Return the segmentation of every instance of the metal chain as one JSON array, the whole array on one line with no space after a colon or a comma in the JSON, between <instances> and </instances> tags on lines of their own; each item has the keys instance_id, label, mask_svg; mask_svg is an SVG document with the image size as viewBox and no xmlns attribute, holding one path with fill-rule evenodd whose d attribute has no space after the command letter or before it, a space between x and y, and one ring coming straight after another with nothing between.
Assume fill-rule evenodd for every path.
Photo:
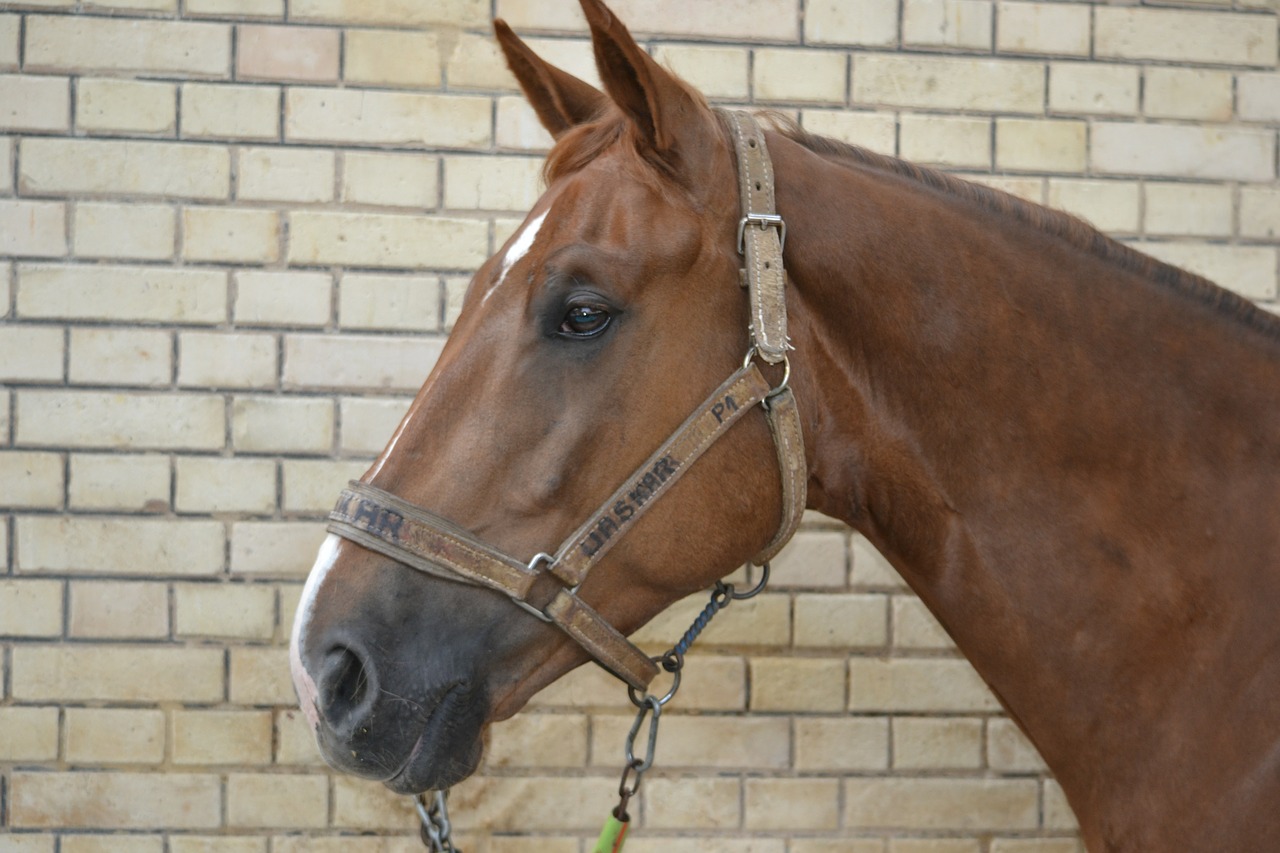
<instances>
[{"instance_id":1,"label":"metal chain","mask_svg":"<svg viewBox=\"0 0 1280 853\"><path fill-rule=\"evenodd\" d=\"M447 806L448 790L435 792L429 804L426 794L419 794L414 797L414 802L421 821L420 837L425 847L432 853L463 853L453 845L451 838L451 825L448 817Z\"/></svg>"}]
</instances>

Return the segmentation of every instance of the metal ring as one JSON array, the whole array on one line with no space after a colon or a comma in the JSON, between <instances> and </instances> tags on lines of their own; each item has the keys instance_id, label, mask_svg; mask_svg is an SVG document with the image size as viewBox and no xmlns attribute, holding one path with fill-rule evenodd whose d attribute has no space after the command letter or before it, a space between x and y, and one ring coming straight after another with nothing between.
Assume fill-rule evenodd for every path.
<instances>
[{"instance_id":1,"label":"metal ring","mask_svg":"<svg viewBox=\"0 0 1280 853\"><path fill-rule=\"evenodd\" d=\"M767 392L762 402L767 406L768 401L776 397L788 389L791 375L791 368L788 356L784 353L782 360L784 372L782 379L779 384ZM759 354L758 347L753 344L748 348L741 367L745 369Z\"/></svg>"},{"instance_id":2,"label":"metal ring","mask_svg":"<svg viewBox=\"0 0 1280 853\"><path fill-rule=\"evenodd\" d=\"M647 693L641 695L634 687L628 686L628 695L633 704L639 708L643 708L651 700L656 701L659 706L663 706L671 700L679 689L681 680L681 670L677 669L673 674L673 682L666 694L659 698ZM656 663L661 664L663 657L650 658Z\"/></svg>"},{"instance_id":3,"label":"metal ring","mask_svg":"<svg viewBox=\"0 0 1280 853\"><path fill-rule=\"evenodd\" d=\"M725 585L732 600L744 600L749 599L759 594L765 589L770 577L770 563L767 561L761 565L762 573L761 578L753 588L745 592L737 592L734 588L732 584Z\"/></svg>"}]
</instances>

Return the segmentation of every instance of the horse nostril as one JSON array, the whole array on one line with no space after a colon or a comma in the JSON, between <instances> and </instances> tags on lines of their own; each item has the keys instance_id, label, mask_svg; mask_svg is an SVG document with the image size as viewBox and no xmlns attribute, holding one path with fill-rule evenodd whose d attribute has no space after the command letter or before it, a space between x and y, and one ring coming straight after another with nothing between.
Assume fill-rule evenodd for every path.
<instances>
[{"instance_id":1,"label":"horse nostril","mask_svg":"<svg viewBox=\"0 0 1280 853\"><path fill-rule=\"evenodd\" d=\"M320 688L322 709L326 717L335 729L345 728L344 723L365 716L358 713L373 690L371 669L360 654L348 647L336 647L326 654Z\"/></svg>"}]
</instances>

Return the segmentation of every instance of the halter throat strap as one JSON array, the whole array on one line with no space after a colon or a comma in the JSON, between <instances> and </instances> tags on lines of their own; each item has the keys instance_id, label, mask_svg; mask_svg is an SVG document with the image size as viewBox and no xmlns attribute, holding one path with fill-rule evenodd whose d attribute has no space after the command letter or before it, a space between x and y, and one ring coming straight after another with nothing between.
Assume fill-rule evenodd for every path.
<instances>
[{"instance_id":1,"label":"halter throat strap","mask_svg":"<svg viewBox=\"0 0 1280 853\"><path fill-rule=\"evenodd\" d=\"M616 543L719 437L757 404L765 411L773 437L781 474L783 508L781 524L771 543L752 561L761 565L777 553L794 533L804 509L807 469L797 408L789 387L772 388L751 356L773 363L785 362L787 344L782 269L781 219L773 211L772 173L761 129L749 113L731 113L743 191L768 184L768 193L745 200L739 245L745 244L745 278L752 296L752 348L745 363L706 399L674 432L553 554L540 553L526 563L508 555L447 520L367 483L352 480L329 515L329 531L426 574L498 590L543 620L555 624L586 649L595 660L635 689L643 692L659 671L655 663L576 594L589 572ZM776 281L759 283L759 270L776 276Z\"/></svg>"}]
</instances>

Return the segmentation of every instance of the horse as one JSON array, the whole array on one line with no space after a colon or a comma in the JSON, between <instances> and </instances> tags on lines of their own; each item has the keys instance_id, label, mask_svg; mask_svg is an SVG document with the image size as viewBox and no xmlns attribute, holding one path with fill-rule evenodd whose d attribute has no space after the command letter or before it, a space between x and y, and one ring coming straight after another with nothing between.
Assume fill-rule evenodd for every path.
<instances>
[{"instance_id":1,"label":"horse","mask_svg":"<svg viewBox=\"0 0 1280 853\"><path fill-rule=\"evenodd\" d=\"M773 421L747 405L678 480L643 467L696 415L706 422L724 377L753 372L768 394L790 391L803 505L845 522L873 542L935 615L1059 779L1090 851L1260 851L1280 848L1280 321L1240 297L1107 238L1078 219L922 167L812 135L778 117L760 132L779 221L741 213L741 127L651 58L600 0L583 0L603 92L540 59L499 20L494 28L511 70L555 144L545 165L546 190L508 243L476 272L449 342L384 451L334 511L341 533L327 537L303 591L289 656L300 701L329 763L405 794L448 787L475 771L486 726L513 715L539 690L594 655L636 688L652 677L622 639L677 600L712 583L784 538L793 500ZM742 289L742 229L776 242L786 269L771 297L786 311L783 338L754 322L760 300ZM663 494L633 520L619 507L588 572L555 572L562 560L543 549L584 535L646 470ZM486 574L457 583L473 558L524 585L519 596ZM573 619L549 622L550 601L576 601ZM397 550L387 544L411 528L426 550Z\"/></svg>"}]
</instances>

